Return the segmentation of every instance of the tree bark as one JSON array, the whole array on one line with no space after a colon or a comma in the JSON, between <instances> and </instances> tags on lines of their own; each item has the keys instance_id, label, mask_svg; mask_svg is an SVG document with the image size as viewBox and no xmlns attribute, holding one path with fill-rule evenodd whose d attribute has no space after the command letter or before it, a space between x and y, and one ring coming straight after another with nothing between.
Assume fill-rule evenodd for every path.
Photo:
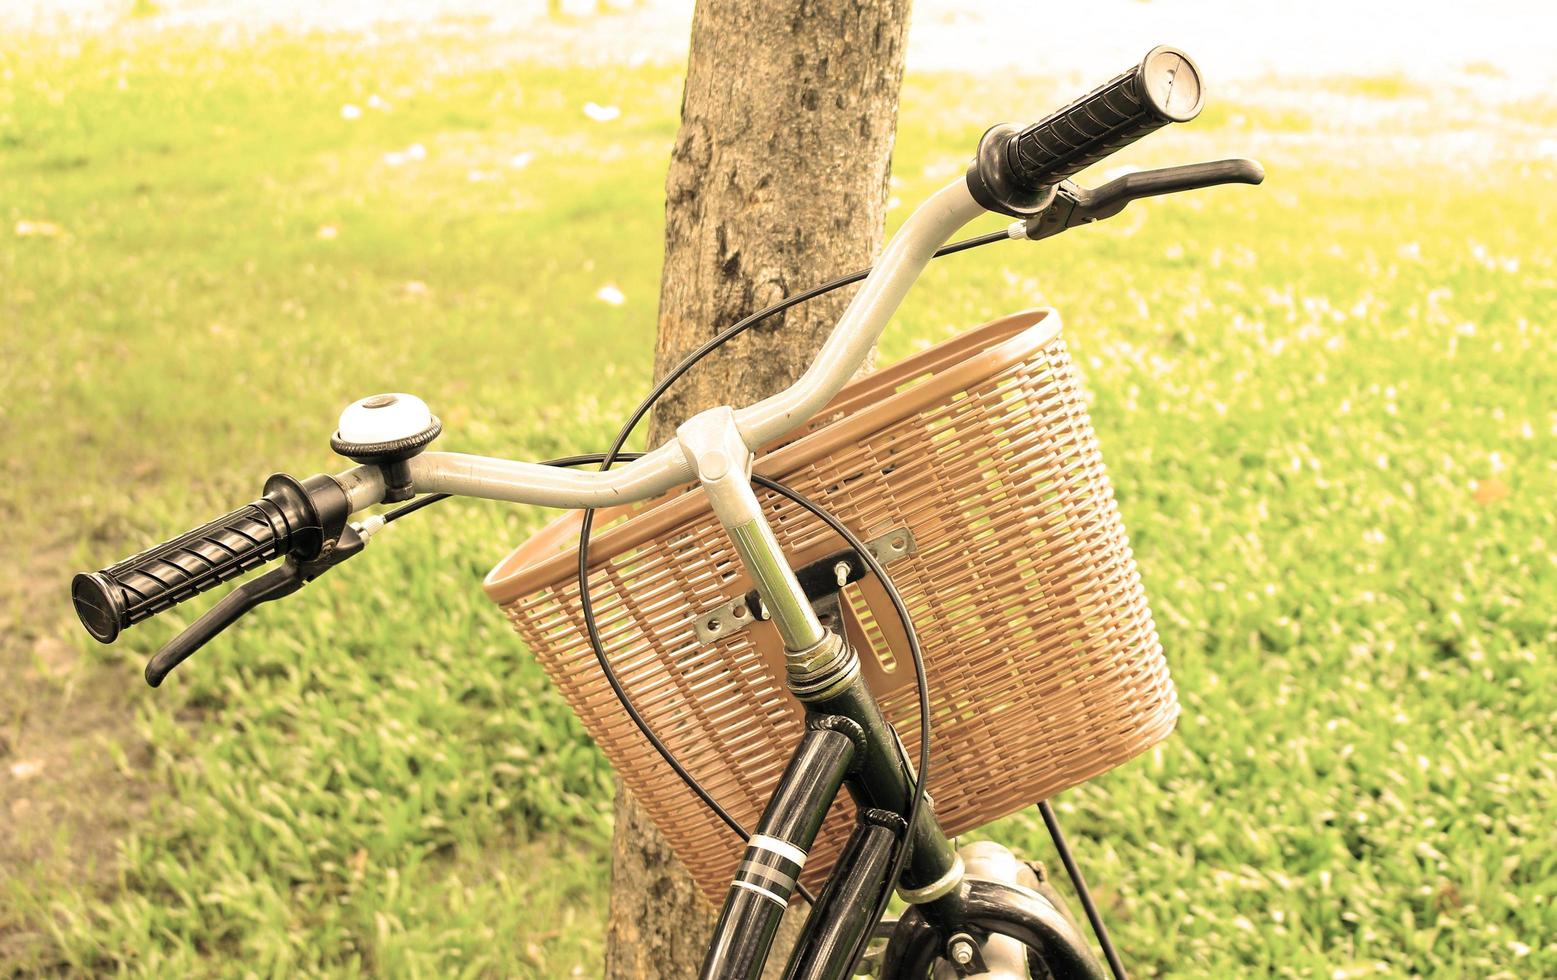
<instances>
[{"instance_id":1,"label":"tree bark","mask_svg":"<svg viewBox=\"0 0 1557 980\"><path fill-rule=\"evenodd\" d=\"M800 290L869 264L881 245L910 0L699 0L694 16L682 115L666 183L666 234L655 363L660 378L695 347L743 316ZM605 972L612 978L694 977L701 962L714 919L683 868L629 793L618 789ZM772 318L713 354L668 393L651 422L650 445L658 445L684 418L715 404L746 404L787 386L801 374L845 307L851 290L840 290Z\"/></svg>"}]
</instances>

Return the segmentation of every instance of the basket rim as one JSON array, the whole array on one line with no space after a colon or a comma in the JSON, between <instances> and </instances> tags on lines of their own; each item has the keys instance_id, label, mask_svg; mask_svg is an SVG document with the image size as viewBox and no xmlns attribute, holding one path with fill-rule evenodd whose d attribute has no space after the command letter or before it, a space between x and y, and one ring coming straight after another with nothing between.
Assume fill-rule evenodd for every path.
<instances>
[{"instance_id":1,"label":"basket rim","mask_svg":"<svg viewBox=\"0 0 1557 980\"><path fill-rule=\"evenodd\" d=\"M1033 307L985 323L849 384L815 418L832 420L757 457L754 470L777 480L835 449L924 409L935 401L1001 372L1054 340L1061 333L1061 317L1052 307ZM577 555L562 544L577 537L584 511L570 509L546 524L491 568L483 582L483 590L496 604L507 605L556 581L559 575L577 571ZM662 535L708 509L706 497L700 487L644 502L599 510L598 517L605 522L630 513L632 518L591 538L590 569L603 565L619 554ZM966 351L968 355L937 371L933 366L948 356ZM896 387L928 370L932 376L900 391Z\"/></svg>"}]
</instances>

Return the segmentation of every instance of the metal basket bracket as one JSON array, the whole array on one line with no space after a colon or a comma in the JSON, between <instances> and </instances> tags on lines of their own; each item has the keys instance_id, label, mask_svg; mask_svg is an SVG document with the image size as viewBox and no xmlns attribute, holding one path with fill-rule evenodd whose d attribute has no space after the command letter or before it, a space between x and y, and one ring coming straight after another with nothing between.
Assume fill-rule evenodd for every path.
<instances>
[{"instance_id":1,"label":"metal basket bracket","mask_svg":"<svg viewBox=\"0 0 1557 980\"><path fill-rule=\"evenodd\" d=\"M768 619L768 614L754 589L725 602L702 610L693 618L693 626L699 641L709 643L744 630L754 622ZM796 574L808 597L814 600L826 594L834 594L845 585L863 578L867 569L862 559L849 548L796 570ZM917 544L910 528L903 526L885 531L866 541L866 547L882 565L916 553Z\"/></svg>"}]
</instances>

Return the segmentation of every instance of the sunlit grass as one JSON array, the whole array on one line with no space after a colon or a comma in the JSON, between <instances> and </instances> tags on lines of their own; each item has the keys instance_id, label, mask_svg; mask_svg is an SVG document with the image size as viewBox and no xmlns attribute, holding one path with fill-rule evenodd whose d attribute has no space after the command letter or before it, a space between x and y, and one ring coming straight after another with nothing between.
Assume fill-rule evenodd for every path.
<instances>
[{"instance_id":1,"label":"sunlit grass","mask_svg":"<svg viewBox=\"0 0 1557 980\"><path fill-rule=\"evenodd\" d=\"M1186 709L1180 732L1156 752L1058 801L1136 974L1546 975L1557 971L1554 623L1554 274L1548 234L1557 206L1551 159L1514 159L1470 181L1433 163L1391 168L1284 111L1250 101L1126 153L1143 166L1248 153L1266 160L1268 184L1138 205L1111 223L1037 246L1001 246L939 263L882 345L885 360L999 314L1039 302L1061 308ZM420 392L445 420L449 447L529 458L600 448L648 382L660 250L661 186L680 90L670 70L498 68L458 57L469 39L364 46L275 35L238 48L188 34L11 52L0 98L0 374L7 472L0 512L14 535L71 543L78 567L94 567L253 496L267 473L337 468L326 442L341 404L377 389ZM611 778L579 726L479 590L479 576L542 519L531 509L458 502L396 528L361 558L220 639L155 693L136 687L139 661L201 609L194 603L95 653L125 677L124 707L155 746L153 815L123 842L123 877L110 893L16 891L12 907L48 940L18 971L413 975L599 972ZM1025 116L1068 95L1037 84L920 77L905 90L893 194L908 203L955 174L987 122ZM1024 813L988 831L1046 857L1040 823ZM1345 95L1417 97L1388 81L1341 80ZM587 100L622 108L611 123L585 117Z\"/></svg>"}]
</instances>

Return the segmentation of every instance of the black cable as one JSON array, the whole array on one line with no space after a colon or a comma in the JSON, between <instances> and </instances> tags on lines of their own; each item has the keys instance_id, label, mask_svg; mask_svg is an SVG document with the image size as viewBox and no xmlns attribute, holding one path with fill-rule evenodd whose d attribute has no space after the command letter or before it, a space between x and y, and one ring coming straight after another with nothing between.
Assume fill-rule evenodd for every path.
<instances>
[{"instance_id":1,"label":"black cable","mask_svg":"<svg viewBox=\"0 0 1557 980\"><path fill-rule=\"evenodd\" d=\"M1126 973L1079 868L1072 856L1060 827L1058 820L1049 802L1045 800L1039 803L1038 807L1052 841L1070 878L1086 916L1103 951L1115 980L1127 980Z\"/></svg>"},{"instance_id":2,"label":"black cable","mask_svg":"<svg viewBox=\"0 0 1557 980\"><path fill-rule=\"evenodd\" d=\"M872 269L866 268L785 298L778 303L748 316L714 337L684 358L640 403L604 458L602 470L608 469L610 464L627 458L619 453L632 431L669 387L705 356L762 320L822 294L863 280ZM1003 230L963 240L943 247L933 254L937 258L1009 238L1008 232ZM435 493L420 497L384 514L385 524L390 523L450 496L444 493ZM602 461L601 454L585 454L545 461L539 465L574 466ZM585 529L593 524L593 509L585 509Z\"/></svg>"},{"instance_id":3,"label":"black cable","mask_svg":"<svg viewBox=\"0 0 1557 980\"><path fill-rule=\"evenodd\" d=\"M667 390L704 357L766 318L825 293L864 280L872 270L868 267L798 293L744 318L691 352L656 385L620 430L607 454L589 454L547 461L542 465L573 466L599 461L602 472L618 461L629 461L643 454L621 452L632 432ZM588 555L595 508L584 508L580 532L579 557L580 601L588 638L607 683L639 731L688 788L744 841L751 835L684 768L638 713L607 659L595 617L588 578ZM923 801L929 766L928 688L917 638L905 606L874 556L836 518L811 501L766 478L753 475L753 481L786 496L827 523L855 549L877 575L903 621L915 665L921 713L921 741L918 774L908 819L909 832L916 824ZM1011 238L1004 229L943 246L933 254L937 258ZM384 514L386 525L446 498L448 494L428 494ZM875 917L881 918L909 851L906 838L901 844ZM816 900L806 887L797 883L797 891L814 906Z\"/></svg>"},{"instance_id":4,"label":"black cable","mask_svg":"<svg viewBox=\"0 0 1557 980\"><path fill-rule=\"evenodd\" d=\"M441 493L433 493L416 498L401 506L382 514L385 525L419 510L429 505L448 498L451 494ZM562 465L554 463L548 463L542 465Z\"/></svg>"},{"instance_id":5,"label":"black cable","mask_svg":"<svg viewBox=\"0 0 1557 980\"><path fill-rule=\"evenodd\" d=\"M607 683L640 732L689 789L744 841L749 839L749 834L679 762L638 713L607 659L595 616L588 575L588 561L595 508L584 508L578 550L578 576L581 609L588 639ZM604 472L616 461L627 457L621 451L632 432L669 388L707 355L764 319L820 295L864 279L872 270L868 268L838 278L788 297L769 307L751 314L721 332L686 356L651 390L620 429L599 468ZM1003 229L938 248L934 257L951 254L998 241L1011 239ZM797 884L797 888L808 903L815 904L815 899L804 886ZM890 896L895 875L889 882L886 896ZM905 632L913 633L905 614ZM921 769L929 762L927 756L921 760Z\"/></svg>"},{"instance_id":6,"label":"black cable","mask_svg":"<svg viewBox=\"0 0 1557 980\"><path fill-rule=\"evenodd\" d=\"M622 429L608 454L608 463L601 466L602 470L607 469L636 427L671 386L707 355L764 319L828 292L862 281L873 269L867 268L837 278L788 297L771 306L747 316L715 336L690 353L663 378L640 403ZM938 249L933 257L938 258L999 241L1010 240L1008 233L1002 230L963 240ZM586 528L592 524L592 511L586 511Z\"/></svg>"},{"instance_id":7,"label":"black cable","mask_svg":"<svg viewBox=\"0 0 1557 980\"><path fill-rule=\"evenodd\" d=\"M997 231L975 236L941 247L933 254L932 258L938 258L968 250L973 248L1003 240L1014 240L1007 229L1002 229Z\"/></svg>"}]
</instances>

